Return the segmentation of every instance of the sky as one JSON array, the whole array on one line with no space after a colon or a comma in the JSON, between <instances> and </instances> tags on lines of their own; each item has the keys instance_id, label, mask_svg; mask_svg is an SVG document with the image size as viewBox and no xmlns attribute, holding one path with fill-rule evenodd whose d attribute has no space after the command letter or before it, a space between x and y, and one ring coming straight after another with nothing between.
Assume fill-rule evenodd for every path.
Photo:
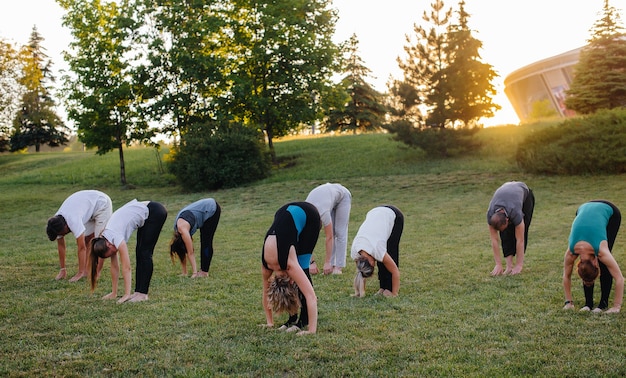
<instances>
[{"instance_id":1,"label":"sky","mask_svg":"<svg viewBox=\"0 0 626 378\"><path fill-rule=\"evenodd\" d=\"M603 5L603 0L465 0L469 21L474 37L483 42L481 53L482 61L493 66L499 76L493 81L498 92L493 101L503 108L492 118L483 120L485 127L511 123L517 124L519 120L505 95L503 82L507 75L531 63L584 46L590 36L590 29L598 18ZM430 9L431 0L333 0L333 7L338 9L335 42L347 40L354 32L359 40L359 53L365 64L372 72L367 81L381 92L386 92L389 77L401 78L402 74L398 67L397 57L405 58L404 49L407 35L414 36L414 24L425 25L422 19L423 12ZM54 0L0 0L0 37L19 45L26 44L34 25L44 38L43 44L54 64L53 69L59 71L67 68L61 56L71 40L70 32L60 24L63 11ZM619 9L623 23L624 11L620 1L612 0L611 4ZM446 7L457 6L458 0L445 0Z\"/></svg>"}]
</instances>

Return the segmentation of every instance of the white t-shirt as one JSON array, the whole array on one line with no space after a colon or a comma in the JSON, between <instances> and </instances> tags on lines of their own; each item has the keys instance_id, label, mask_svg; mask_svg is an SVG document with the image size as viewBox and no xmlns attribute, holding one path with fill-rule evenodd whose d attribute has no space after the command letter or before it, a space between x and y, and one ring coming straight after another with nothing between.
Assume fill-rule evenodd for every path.
<instances>
[{"instance_id":1,"label":"white t-shirt","mask_svg":"<svg viewBox=\"0 0 626 378\"><path fill-rule=\"evenodd\" d=\"M133 231L143 226L149 215L149 210L147 206L149 201L140 202L134 199L121 207L113 213L102 234L103 237L118 248L122 241L128 242Z\"/></svg>"},{"instance_id":2,"label":"white t-shirt","mask_svg":"<svg viewBox=\"0 0 626 378\"><path fill-rule=\"evenodd\" d=\"M359 256L359 251L363 250L372 256L376 260L381 263L387 251L387 242L392 232L396 216L395 212L390 208L381 206L372 209L367 213L366 218L360 227L353 241L351 249L351 258L356 260Z\"/></svg>"},{"instance_id":3,"label":"white t-shirt","mask_svg":"<svg viewBox=\"0 0 626 378\"><path fill-rule=\"evenodd\" d=\"M83 190L72 194L64 201L55 215L62 215L66 222L70 230L76 238L88 231L87 236L95 231L93 224L95 220L95 215L108 209L111 203L109 196L102 192L95 190Z\"/></svg>"},{"instance_id":4,"label":"white t-shirt","mask_svg":"<svg viewBox=\"0 0 626 378\"><path fill-rule=\"evenodd\" d=\"M318 209L323 226L329 225L332 221L331 214L333 210L342 200L346 196L352 196L348 189L339 184L330 183L326 183L315 188L310 192L305 201L311 203Z\"/></svg>"}]
</instances>

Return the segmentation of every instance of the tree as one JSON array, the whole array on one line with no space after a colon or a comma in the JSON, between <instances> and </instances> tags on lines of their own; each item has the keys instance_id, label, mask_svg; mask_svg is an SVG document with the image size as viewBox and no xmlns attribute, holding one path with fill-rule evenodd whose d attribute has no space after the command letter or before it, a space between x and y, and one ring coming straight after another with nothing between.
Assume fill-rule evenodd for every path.
<instances>
[{"instance_id":1,"label":"tree","mask_svg":"<svg viewBox=\"0 0 626 378\"><path fill-rule=\"evenodd\" d=\"M468 25L469 14L465 13L465 1L459 1L458 23L450 25L447 37L447 43L445 49L448 61L448 65L442 69L442 76L447 83L448 97L447 101L450 109L449 117L455 127L459 121L461 127L473 127L480 118L493 116L495 111L502 107L493 103L492 98L497 93L492 81L497 75L492 66L481 61L479 51L482 46L482 42L472 36L472 32Z\"/></svg>"},{"instance_id":2,"label":"tree","mask_svg":"<svg viewBox=\"0 0 626 378\"><path fill-rule=\"evenodd\" d=\"M224 93L226 86L223 76L226 69L226 57L231 39L224 31L229 17L227 1L195 2L184 0L142 0L143 14L150 24L142 29L144 42L147 47L147 62L140 67L138 80L145 83L146 96L151 102L151 112L155 119L165 125L162 131L181 135L193 124L215 118L217 98Z\"/></svg>"},{"instance_id":3,"label":"tree","mask_svg":"<svg viewBox=\"0 0 626 378\"><path fill-rule=\"evenodd\" d=\"M119 155L121 184L127 185L123 148L136 141L149 143L151 137L155 134L155 130L150 128L140 108L143 103L143 83L135 79L141 57L133 44L133 39L141 25L136 19L135 8L130 0L115 2L95 0L56 0L67 12L63 19L63 24L69 28L75 40L69 44L75 54L66 53L65 58L74 76L65 76L65 85L68 115L77 124L79 139L89 147L97 147L97 154L104 154L117 148Z\"/></svg>"},{"instance_id":4,"label":"tree","mask_svg":"<svg viewBox=\"0 0 626 378\"><path fill-rule=\"evenodd\" d=\"M446 31L452 15L452 8L444 11L445 3L441 0L436 0L431 5L430 13L424 11L422 18L425 22L431 24L430 30L415 24L414 29L416 39L415 43L407 34L406 39L407 44L404 49L408 57L404 60L398 58L398 63L404 74L404 82L414 88L415 93L410 93L405 86L395 85L399 89L405 89L399 94L408 94L412 97L417 97L421 100L421 104L425 109L426 114L423 120L424 124L418 126L419 128L426 127L432 127L445 128L450 118L447 94L449 90L442 71L448 64L446 53L447 36Z\"/></svg>"},{"instance_id":5,"label":"tree","mask_svg":"<svg viewBox=\"0 0 626 378\"><path fill-rule=\"evenodd\" d=\"M587 46L581 50L579 61L574 68L574 78L568 91L565 103L568 108L582 114L590 114L602 109L610 109L626 106L626 48L626 36L623 31L618 11L605 0L600 19L596 21L591 30L592 35Z\"/></svg>"},{"instance_id":6,"label":"tree","mask_svg":"<svg viewBox=\"0 0 626 378\"><path fill-rule=\"evenodd\" d=\"M271 2L256 0L233 0L234 12L232 25L233 43L238 50L230 54L230 71L226 79L231 85L224 99L223 109L227 109L235 121L245 122L253 127L258 127L265 132L270 150L274 159L273 139L284 135L316 119L319 111L314 100L317 95L324 97L327 92L332 90L331 76L334 71L339 52L338 47L331 41L337 16L329 8L330 0L276 0Z\"/></svg>"},{"instance_id":7,"label":"tree","mask_svg":"<svg viewBox=\"0 0 626 378\"><path fill-rule=\"evenodd\" d=\"M7 151L10 146L9 140L12 127L12 121L19 106L19 99L24 89L19 82L20 61L16 50L10 43L0 39L0 152Z\"/></svg>"},{"instance_id":8,"label":"tree","mask_svg":"<svg viewBox=\"0 0 626 378\"><path fill-rule=\"evenodd\" d=\"M17 115L13 122L14 130L10 139L11 151L16 151L31 146L35 146L36 153L40 151L41 145L46 144L52 147L56 147L66 143L68 139L67 134L68 130L61 119L54 110L55 103L51 95L51 91L47 86L48 82L54 82L54 77L51 72L51 63L44 51L42 44L44 39L33 26L28 45L22 48L20 54L23 63L21 76L19 82L25 89Z\"/></svg>"},{"instance_id":9,"label":"tree","mask_svg":"<svg viewBox=\"0 0 626 378\"><path fill-rule=\"evenodd\" d=\"M381 95L364 80L371 71L365 66L363 61L358 54L358 47L359 41L354 33L348 42L347 55L347 63L345 69L347 73L340 85L347 91L348 97L342 107L337 109L331 109L327 121L327 130L334 130L341 131L352 130L354 134L358 131L364 132L380 130L383 122L386 109L382 102Z\"/></svg>"}]
</instances>

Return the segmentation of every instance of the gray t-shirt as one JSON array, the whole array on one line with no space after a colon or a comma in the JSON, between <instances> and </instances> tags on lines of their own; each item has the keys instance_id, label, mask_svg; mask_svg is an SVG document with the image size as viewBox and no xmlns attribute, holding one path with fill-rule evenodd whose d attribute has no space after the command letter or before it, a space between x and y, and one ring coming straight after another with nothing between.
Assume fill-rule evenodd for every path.
<instances>
[{"instance_id":1,"label":"gray t-shirt","mask_svg":"<svg viewBox=\"0 0 626 378\"><path fill-rule=\"evenodd\" d=\"M202 199L188 205L181 210L177 215L174 221L174 231L177 231L177 222L180 217L190 224L190 235L194 235L198 228L202 226L206 221L214 215L217 209L216 201L212 198L208 198L206 199Z\"/></svg>"},{"instance_id":2,"label":"gray t-shirt","mask_svg":"<svg viewBox=\"0 0 626 378\"><path fill-rule=\"evenodd\" d=\"M498 209L502 208L505 210L510 222L515 226L519 225L523 220L524 215L522 210L524 202L528 196L529 192L529 188L525 183L517 181L512 181L504 184L496 190L490 202L487 213L487 222L489 222L490 218Z\"/></svg>"}]
</instances>

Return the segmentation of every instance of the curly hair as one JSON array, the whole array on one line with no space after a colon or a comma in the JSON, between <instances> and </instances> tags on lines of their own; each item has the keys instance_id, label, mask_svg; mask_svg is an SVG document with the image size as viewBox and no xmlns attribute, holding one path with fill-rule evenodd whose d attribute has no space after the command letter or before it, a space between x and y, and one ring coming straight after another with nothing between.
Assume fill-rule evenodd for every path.
<instances>
[{"instance_id":1,"label":"curly hair","mask_svg":"<svg viewBox=\"0 0 626 378\"><path fill-rule=\"evenodd\" d=\"M592 286L595 280L599 274L599 269L594 265L592 260L581 260L578 265L577 271L585 286Z\"/></svg>"},{"instance_id":2,"label":"curly hair","mask_svg":"<svg viewBox=\"0 0 626 378\"><path fill-rule=\"evenodd\" d=\"M283 276L273 276L270 280L267 294L268 298L268 302L273 311L278 314L285 312L292 314L297 313L301 305L298 288L296 284L291 282L289 277Z\"/></svg>"},{"instance_id":3,"label":"curly hair","mask_svg":"<svg viewBox=\"0 0 626 378\"><path fill-rule=\"evenodd\" d=\"M174 232L173 236L170 242L170 255L172 262L175 262L176 255L181 262L181 263L185 263L187 253L187 249L185 244L180 233Z\"/></svg>"}]
</instances>

